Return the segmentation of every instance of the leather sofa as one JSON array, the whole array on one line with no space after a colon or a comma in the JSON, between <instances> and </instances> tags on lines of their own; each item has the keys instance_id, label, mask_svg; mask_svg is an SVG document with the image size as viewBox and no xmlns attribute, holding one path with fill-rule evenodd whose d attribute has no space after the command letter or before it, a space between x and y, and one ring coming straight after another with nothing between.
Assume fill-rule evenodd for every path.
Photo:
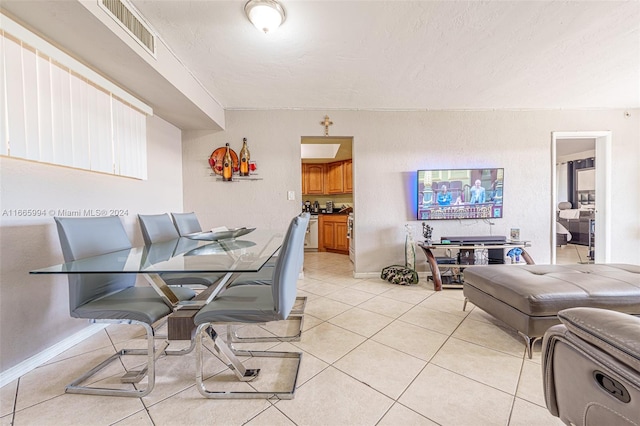
<instances>
[{"instance_id":1,"label":"leather sofa","mask_svg":"<svg viewBox=\"0 0 640 426\"><path fill-rule=\"evenodd\" d=\"M465 305L469 301L513 328L524 338L528 355L531 359L531 349L535 341L541 338L548 328L559 323L558 312L564 309L579 307L591 307L607 309L640 316L640 266L624 264L574 264L572 265L496 265L467 267L464 271L464 287Z\"/></svg>"},{"instance_id":2,"label":"leather sofa","mask_svg":"<svg viewBox=\"0 0 640 426\"><path fill-rule=\"evenodd\" d=\"M565 423L578 426L589 425L628 426L640 424L640 318L613 311L594 308L575 308L559 311L558 316L562 324L551 327L544 335L543 345L542 366L545 402L550 413L559 418Z\"/></svg>"}]
</instances>

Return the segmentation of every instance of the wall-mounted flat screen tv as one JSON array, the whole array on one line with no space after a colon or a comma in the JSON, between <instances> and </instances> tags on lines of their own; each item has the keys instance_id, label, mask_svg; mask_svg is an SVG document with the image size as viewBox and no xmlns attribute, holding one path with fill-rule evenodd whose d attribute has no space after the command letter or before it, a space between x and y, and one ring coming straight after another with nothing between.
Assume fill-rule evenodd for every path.
<instances>
[{"instance_id":1,"label":"wall-mounted flat screen tv","mask_svg":"<svg viewBox=\"0 0 640 426\"><path fill-rule=\"evenodd\" d=\"M504 168L489 168L485 169L453 169L417 170L417 220L462 219L487 219L503 217L503 202Z\"/></svg>"}]
</instances>

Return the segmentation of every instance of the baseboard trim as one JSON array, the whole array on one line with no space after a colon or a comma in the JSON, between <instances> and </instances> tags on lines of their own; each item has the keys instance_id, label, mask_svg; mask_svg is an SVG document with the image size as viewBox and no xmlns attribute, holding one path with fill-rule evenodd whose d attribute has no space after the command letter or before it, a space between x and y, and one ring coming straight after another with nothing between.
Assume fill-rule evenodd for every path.
<instances>
[{"instance_id":1,"label":"baseboard trim","mask_svg":"<svg viewBox=\"0 0 640 426\"><path fill-rule=\"evenodd\" d=\"M379 278L380 277L380 273L378 272L366 272L364 273L354 273L354 278L361 279L375 278Z\"/></svg>"},{"instance_id":2,"label":"baseboard trim","mask_svg":"<svg viewBox=\"0 0 640 426\"><path fill-rule=\"evenodd\" d=\"M86 339L96 333L106 328L109 324L92 324L87 327L26 360L7 370L0 373L0 388L8 384L43 364L63 352Z\"/></svg>"}]
</instances>

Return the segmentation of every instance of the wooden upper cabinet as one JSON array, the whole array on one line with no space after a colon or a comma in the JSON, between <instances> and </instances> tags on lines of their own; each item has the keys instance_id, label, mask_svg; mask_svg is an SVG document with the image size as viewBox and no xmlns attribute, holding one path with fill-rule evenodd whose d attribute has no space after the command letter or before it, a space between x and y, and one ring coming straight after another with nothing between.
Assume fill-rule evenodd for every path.
<instances>
[{"instance_id":1,"label":"wooden upper cabinet","mask_svg":"<svg viewBox=\"0 0 640 426\"><path fill-rule=\"evenodd\" d=\"M345 193L353 193L353 188L352 165L352 160L344 160L343 181L343 188Z\"/></svg>"},{"instance_id":2,"label":"wooden upper cabinet","mask_svg":"<svg viewBox=\"0 0 640 426\"><path fill-rule=\"evenodd\" d=\"M331 194L337 194L344 193L344 162L340 161L326 164L325 185L326 193Z\"/></svg>"},{"instance_id":3,"label":"wooden upper cabinet","mask_svg":"<svg viewBox=\"0 0 640 426\"><path fill-rule=\"evenodd\" d=\"M353 192L352 173L352 159L335 162L325 164L307 163L302 163L302 194L308 195L341 194Z\"/></svg>"},{"instance_id":4,"label":"wooden upper cabinet","mask_svg":"<svg viewBox=\"0 0 640 426\"><path fill-rule=\"evenodd\" d=\"M325 164L314 164L302 163L302 194L312 194L321 195L325 193L324 183L325 169Z\"/></svg>"}]
</instances>

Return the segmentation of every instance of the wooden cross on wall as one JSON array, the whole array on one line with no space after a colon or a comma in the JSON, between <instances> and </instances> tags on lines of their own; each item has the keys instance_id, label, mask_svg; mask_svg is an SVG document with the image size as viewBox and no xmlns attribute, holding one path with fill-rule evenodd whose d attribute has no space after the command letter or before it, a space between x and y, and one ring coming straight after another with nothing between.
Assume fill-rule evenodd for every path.
<instances>
[{"instance_id":1,"label":"wooden cross on wall","mask_svg":"<svg viewBox=\"0 0 640 426\"><path fill-rule=\"evenodd\" d=\"M329 136L329 126L332 125L333 125L333 123L330 119L328 115L325 115L324 120L325 121L319 123L325 127L325 135L323 136Z\"/></svg>"}]
</instances>

